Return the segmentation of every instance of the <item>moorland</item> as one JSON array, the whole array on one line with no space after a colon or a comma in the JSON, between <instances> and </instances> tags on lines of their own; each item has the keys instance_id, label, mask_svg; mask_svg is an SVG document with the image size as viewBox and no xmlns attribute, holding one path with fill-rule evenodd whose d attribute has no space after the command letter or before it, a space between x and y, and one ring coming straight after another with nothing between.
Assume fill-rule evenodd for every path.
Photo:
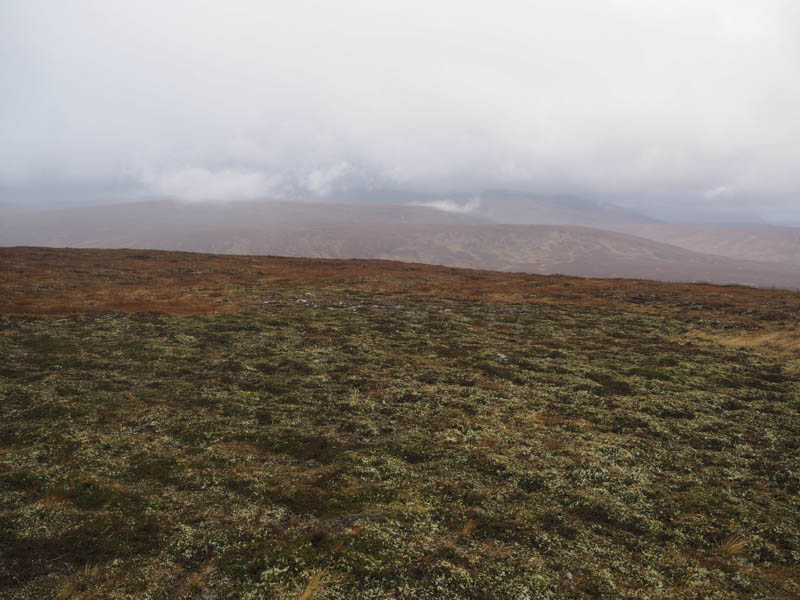
<instances>
[{"instance_id":1,"label":"moorland","mask_svg":"<svg viewBox=\"0 0 800 600\"><path fill-rule=\"evenodd\" d=\"M797 598L800 592L800 292L743 287L504 273L375 260L339 260L196 254L145 250L92 250L0 247L0 595L4 598L330 598L611 598L662 599Z\"/></svg>"}]
</instances>

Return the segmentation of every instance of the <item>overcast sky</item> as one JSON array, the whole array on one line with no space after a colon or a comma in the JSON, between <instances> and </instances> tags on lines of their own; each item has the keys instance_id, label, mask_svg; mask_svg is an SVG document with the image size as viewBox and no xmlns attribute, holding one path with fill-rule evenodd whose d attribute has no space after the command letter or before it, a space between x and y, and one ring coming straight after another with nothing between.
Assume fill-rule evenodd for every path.
<instances>
[{"instance_id":1,"label":"overcast sky","mask_svg":"<svg viewBox=\"0 0 800 600\"><path fill-rule=\"evenodd\" d=\"M490 2L389 0L286 1L1 0L0 13L0 203L29 198L116 199L126 195L224 199L326 194L349 187L377 186L444 191L466 191L493 188L576 194L659 212L698 209L754 212L774 221L800 221L800 3L795 0L530 0Z\"/></svg>"}]
</instances>

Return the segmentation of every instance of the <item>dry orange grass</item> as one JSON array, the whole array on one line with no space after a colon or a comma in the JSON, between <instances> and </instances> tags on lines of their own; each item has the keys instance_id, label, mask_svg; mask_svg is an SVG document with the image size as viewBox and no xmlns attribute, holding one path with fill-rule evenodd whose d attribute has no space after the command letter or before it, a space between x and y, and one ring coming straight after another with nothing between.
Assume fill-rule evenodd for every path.
<instances>
[{"instance_id":1,"label":"dry orange grass","mask_svg":"<svg viewBox=\"0 0 800 600\"><path fill-rule=\"evenodd\" d=\"M99 571L99 567L86 563L83 568L78 569L73 577L70 578L59 590L56 596L57 600L67 600L72 597L74 593L78 590L80 579L86 580L86 579L97 575Z\"/></svg>"},{"instance_id":2,"label":"dry orange grass","mask_svg":"<svg viewBox=\"0 0 800 600\"><path fill-rule=\"evenodd\" d=\"M477 449L493 449L497 447L499 443L498 438L491 436L481 439L473 446Z\"/></svg>"},{"instance_id":3,"label":"dry orange grass","mask_svg":"<svg viewBox=\"0 0 800 600\"><path fill-rule=\"evenodd\" d=\"M563 438L559 437L550 437L545 439L543 443L546 448L552 451L561 450L564 446L564 442Z\"/></svg>"},{"instance_id":4,"label":"dry orange grass","mask_svg":"<svg viewBox=\"0 0 800 600\"><path fill-rule=\"evenodd\" d=\"M739 555L745 551L747 546L748 542L743 536L733 535L715 545L715 553L721 557L728 558Z\"/></svg>"},{"instance_id":5,"label":"dry orange grass","mask_svg":"<svg viewBox=\"0 0 800 600\"><path fill-rule=\"evenodd\" d=\"M487 390L498 392L504 392L506 387L503 383L497 382L493 382L485 378L482 378L478 380L477 386L482 389Z\"/></svg>"},{"instance_id":6,"label":"dry orange grass","mask_svg":"<svg viewBox=\"0 0 800 600\"><path fill-rule=\"evenodd\" d=\"M568 418L553 415L545 414L539 414L533 417L532 421L542 427L547 427L565 424L569 422Z\"/></svg>"},{"instance_id":7,"label":"dry orange grass","mask_svg":"<svg viewBox=\"0 0 800 600\"><path fill-rule=\"evenodd\" d=\"M68 600L77 589L78 585L74 579L71 579L61 588L57 596L57 600Z\"/></svg>"},{"instance_id":8,"label":"dry orange grass","mask_svg":"<svg viewBox=\"0 0 800 600\"><path fill-rule=\"evenodd\" d=\"M797 565L783 565L777 564L767 568L762 572L762 576L765 580L776 583L780 583L793 580L800 581L800 570Z\"/></svg>"},{"instance_id":9,"label":"dry orange grass","mask_svg":"<svg viewBox=\"0 0 800 600\"><path fill-rule=\"evenodd\" d=\"M707 316L709 309L729 321L751 325L763 317L795 319L800 293L793 291L767 290L744 287L617 279L587 279L557 275L552 276L463 269L380 260L345 260L286 258L133 250L66 249L21 247L0 249L0 313L14 315L57 316L113 311L129 313L153 310L177 316L239 312L253 306L242 290L256 286L261 290L312 287L357 289L428 296L450 296L455 298L591 306L624 306L626 310L660 315ZM686 299L691 297L693 306L687 307Z\"/></svg>"},{"instance_id":10,"label":"dry orange grass","mask_svg":"<svg viewBox=\"0 0 800 600\"><path fill-rule=\"evenodd\" d=\"M755 350L782 357L800 356L800 328L791 328L789 329L780 329L752 332L742 332L732 335L713 334L706 332L692 332L689 337L705 340L731 348Z\"/></svg>"},{"instance_id":11,"label":"dry orange grass","mask_svg":"<svg viewBox=\"0 0 800 600\"><path fill-rule=\"evenodd\" d=\"M461 533L463 537L469 537L473 533L476 528L478 523L475 519L468 519L464 525Z\"/></svg>"},{"instance_id":12,"label":"dry orange grass","mask_svg":"<svg viewBox=\"0 0 800 600\"><path fill-rule=\"evenodd\" d=\"M186 583L189 588L195 590L202 590L205 586L206 582L205 579L205 575L202 573L196 572L190 574L187 578Z\"/></svg>"},{"instance_id":13,"label":"dry orange grass","mask_svg":"<svg viewBox=\"0 0 800 600\"><path fill-rule=\"evenodd\" d=\"M324 586L325 572L324 570L315 571L298 597L297 600L312 600L321 591Z\"/></svg>"}]
</instances>

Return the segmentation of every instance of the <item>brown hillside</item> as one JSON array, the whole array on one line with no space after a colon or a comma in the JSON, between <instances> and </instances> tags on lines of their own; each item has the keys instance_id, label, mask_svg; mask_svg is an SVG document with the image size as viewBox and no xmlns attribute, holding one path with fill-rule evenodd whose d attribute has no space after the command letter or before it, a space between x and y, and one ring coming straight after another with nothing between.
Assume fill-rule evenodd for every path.
<instances>
[{"instance_id":1,"label":"brown hillside","mask_svg":"<svg viewBox=\"0 0 800 600\"><path fill-rule=\"evenodd\" d=\"M244 310L255 301L243 292L253 289L265 290L304 286L337 289L371 290L425 296L448 296L471 299L564 303L591 306L621 306L642 312L723 315L738 322L777 321L800 317L800 292L705 284L667 283L647 280L595 279L471 270L380 260L343 260L199 254L178 252L127 250L66 249L21 247L0 249L0 314L51 316L109 311L130 312L153 310L175 315L229 313Z\"/></svg>"},{"instance_id":2,"label":"brown hillside","mask_svg":"<svg viewBox=\"0 0 800 600\"><path fill-rule=\"evenodd\" d=\"M631 234L695 251L738 259L752 260L800 265L800 228L756 226L675 225L671 224L626 224L603 226L614 230Z\"/></svg>"},{"instance_id":3,"label":"brown hillside","mask_svg":"<svg viewBox=\"0 0 800 600\"><path fill-rule=\"evenodd\" d=\"M453 213L420 206L242 202L226 204L201 203L143 202L123 205L71 209L11 217L0 224L0 246L38 246L104 248L139 248L196 252L328 258L386 259L469 268L594 277L646 278L664 280L800 289L800 265L750 261L702 253L628 234L575 225L506 225L487 223L484 217Z\"/></svg>"}]
</instances>

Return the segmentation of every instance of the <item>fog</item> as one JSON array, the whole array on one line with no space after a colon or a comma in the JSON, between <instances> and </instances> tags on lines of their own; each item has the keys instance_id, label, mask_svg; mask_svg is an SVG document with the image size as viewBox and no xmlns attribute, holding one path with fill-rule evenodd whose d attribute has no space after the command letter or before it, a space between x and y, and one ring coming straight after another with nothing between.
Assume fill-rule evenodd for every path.
<instances>
[{"instance_id":1,"label":"fog","mask_svg":"<svg viewBox=\"0 0 800 600\"><path fill-rule=\"evenodd\" d=\"M637 209L666 219L687 220L738 215L774 223L800 223L800 4L790 0L664 1L652 0L578 0L506 2L394 1L285 2L4 0L0 6L0 205L5 210L166 197L191 200L328 198L351 189L394 189L430 192L443 209L464 210L439 195L476 193L488 188L577 196Z\"/></svg>"}]
</instances>

